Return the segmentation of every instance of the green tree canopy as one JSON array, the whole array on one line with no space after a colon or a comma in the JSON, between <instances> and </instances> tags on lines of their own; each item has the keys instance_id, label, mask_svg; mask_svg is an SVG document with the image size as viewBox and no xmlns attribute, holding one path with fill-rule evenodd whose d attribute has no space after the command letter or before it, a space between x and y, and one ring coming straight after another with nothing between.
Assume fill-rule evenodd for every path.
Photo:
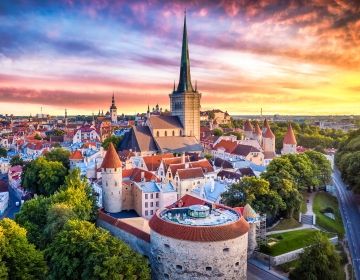
<instances>
[{"instance_id":1,"label":"green tree canopy","mask_svg":"<svg viewBox=\"0 0 360 280\"><path fill-rule=\"evenodd\" d=\"M45 154L45 158L49 161L57 161L62 163L64 167L66 167L68 170L70 166L69 159L70 153L68 150L61 148L56 148L50 151Z\"/></svg>"},{"instance_id":2,"label":"green tree canopy","mask_svg":"<svg viewBox=\"0 0 360 280\"><path fill-rule=\"evenodd\" d=\"M50 268L49 279L146 279L150 279L150 270L147 262L145 258L131 250L126 244L112 236L106 231L95 227L95 225L85 221L73 220L69 220L66 224L63 230L56 236L54 240L45 251L46 258Z\"/></svg>"},{"instance_id":3,"label":"green tree canopy","mask_svg":"<svg viewBox=\"0 0 360 280\"><path fill-rule=\"evenodd\" d=\"M26 236L26 230L18 225L12 220L6 218L0 221L0 279L35 279L33 280L41 279L45 279L47 272L47 266L42 252L36 250L34 245L29 243Z\"/></svg>"},{"instance_id":4,"label":"green tree canopy","mask_svg":"<svg viewBox=\"0 0 360 280\"><path fill-rule=\"evenodd\" d=\"M314 280L326 279L329 280L336 280L341 279L341 271L340 258L333 244L331 244L326 235L316 231L315 236L316 243L312 246L305 249L304 253L300 256L299 263L295 269L290 273L290 280L301 280L305 279Z\"/></svg>"},{"instance_id":5,"label":"green tree canopy","mask_svg":"<svg viewBox=\"0 0 360 280\"><path fill-rule=\"evenodd\" d=\"M116 150L119 145L123 137L121 136L117 136L113 135L107 138L103 141L102 146L105 150L107 150L110 143L111 142L112 142L115 148L116 148Z\"/></svg>"},{"instance_id":6,"label":"green tree canopy","mask_svg":"<svg viewBox=\"0 0 360 280\"><path fill-rule=\"evenodd\" d=\"M7 157L7 151L4 147L0 147L0 157Z\"/></svg>"},{"instance_id":7,"label":"green tree canopy","mask_svg":"<svg viewBox=\"0 0 360 280\"><path fill-rule=\"evenodd\" d=\"M218 128L215 128L213 131L213 135L218 136L222 136L223 134L223 133L222 129Z\"/></svg>"},{"instance_id":8,"label":"green tree canopy","mask_svg":"<svg viewBox=\"0 0 360 280\"><path fill-rule=\"evenodd\" d=\"M45 195L47 196L52 194L59 189L60 186L64 183L65 177L67 174L67 170L61 162L55 161L47 161L44 157L40 157L27 164L22 176L22 184L24 188L33 192L40 195Z\"/></svg>"},{"instance_id":9,"label":"green tree canopy","mask_svg":"<svg viewBox=\"0 0 360 280\"><path fill-rule=\"evenodd\" d=\"M269 187L269 182L263 179L254 177L245 177L238 183L232 184L227 191L222 194L222 198L224 203L229 206L233 207L242 206L249 204L253 207L255 211L263 213L268 213L274 216L280 209L284 209L285 205L281 198L276 191L271 190Z\"/></svg>"},{"instance_id":10,"label":"green tree canopy","mask_svg":"<svg viewBox=\"0 0 360 280\"><path fill-rule=\"evenodd\" d=\"M18 166L16 165L24 166L24 162L22 158L18 155L17 155L13 157L12 157L10 161L10 165L13 166Z\"/></svg>"}]
</instances>

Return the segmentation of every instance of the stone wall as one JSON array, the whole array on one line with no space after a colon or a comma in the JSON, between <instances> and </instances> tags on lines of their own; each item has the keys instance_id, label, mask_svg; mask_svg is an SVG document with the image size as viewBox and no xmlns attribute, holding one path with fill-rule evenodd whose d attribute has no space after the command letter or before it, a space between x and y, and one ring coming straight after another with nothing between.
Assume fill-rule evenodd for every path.
<instances>
[{"instance_id":1,"label":"stone wall","mask_svg":"<svg viewBox=\"0 0 360 280\"><path fill-rule=\"evenodd\" d=\"M247 241L248 237L247 233L240 237L226 241L210 242L194 242L175 239L161 235L151 230L151 255L150 260L152 268L153 278L155 280L172 279L181 280L196 279L200 280L215 279L228 279L245 280L247 268Z\"/></svg>"},{"instance_id":2,"label":"stone wall","mask_svg":"<svg viewBox=\"0 0 360 280\"><path fill-rule=\"evenodd\" d=\"M107 230L113 235L126 243L135 251L139 253L148 257L150 256L150 238L149 234L141 231L119 220L109 216L104 213L100 213L97 222L98 226Z\"/></svg>"}]
</instances>

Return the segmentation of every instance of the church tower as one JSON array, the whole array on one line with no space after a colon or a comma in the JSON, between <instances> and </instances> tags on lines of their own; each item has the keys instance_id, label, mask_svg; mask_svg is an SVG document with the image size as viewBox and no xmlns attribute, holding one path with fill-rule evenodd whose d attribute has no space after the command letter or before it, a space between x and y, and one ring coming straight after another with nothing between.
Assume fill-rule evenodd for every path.
<instances>
[{"instance_id":1,"label":"church tower","mask_svg":"<svg viewBox=\"0 0 360 280\"><path fill-rule=\"evenodd\" d=\"M190 66L190 62L188 44L187 30L186 23L186 13L184 19L183 36L182 43L182 47L179 82L177 88L173 90L173 92L169 95L170 99L171 115L177 116L180 120L184 129L183 136L195 136L198 141L200 140L200 105L201 93L197 92L197 88L194 89L191 82Z\"/></svg>"},{"instance_id":2,"label":"church tower","mask_svg":"<svg viewBox=\"0 0 360 280\"><path fill-rule=\"evenodd\" d=\"M122 164L118 155L112 143L110 143L107 151L101 166L102 180L103 204L105 211L112 213L116 213L122 211Z\"/></svg>"},{"instance_id":3,"label":"church tower","mask_svg":"<svg viewBox=\"0 0 360 280\"><path fill-rule=\"evenodd\" d=\"M110 108L110 110L111 122L116 123L117 121L117 108L115 104L115 101L114 94L113 92L112 100L112 104Z\"/></svg>"}]
</instances>

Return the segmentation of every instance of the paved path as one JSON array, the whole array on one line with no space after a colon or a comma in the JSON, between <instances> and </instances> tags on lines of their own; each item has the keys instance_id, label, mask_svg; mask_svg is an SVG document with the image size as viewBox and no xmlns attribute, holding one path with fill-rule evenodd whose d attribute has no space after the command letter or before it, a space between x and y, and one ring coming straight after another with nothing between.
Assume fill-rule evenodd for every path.
<instances>
[{"instance_id":1,"label":"paved path","mask_svg":"<svg viewBox=\"0 0 360 280\"><path fill-rule=\"evenodd\" d=\"M306 203L307 207L307 212L304 214L309 215L314 215L313 208L313 201L315 196L317 192L311 192L313 193L308 193L307 201L308 199L309 201L310 202Z\"/></svg>"},{"instance_id":2,"label":"paved path","mask_svg":"<svg viewBox=\"0 0 360 280\"><path fill-rule=\"evenodd\" d=\"M307 229L314 229L318 230L320 229L313 225L303 224L302 224L302 226L300 227L293 228L284 230L270 231L265 234L268 235L269 235L281 233L293 231Z\"/></svg>"},{"instance_id":3,"label":"paved path","mask_svg":"<svg viewBox=\"0 0 360 280\"><path fill-rule=\"evenodd\" d=\"M251 258L248 262L247 273L247 279L250 280L285 280L289 279L281 275L272 270L269 270L268 266L259 261L252 259Z\"/></svg>"},{"instance_id":4,"label":"paved path","mask_svg":"<svg viewBox=\"0 0 360 280\"><path fill-rule=\"evenodd\" d=\"M342 180L339 172L336 168L332 175L333 180L335 185L337 189L337 194L340 205L341 214L344 222L346 237L352 259L352 261L356 279L360 280L360 218L359 203L358 198L360 197L355 195L349 190L347 190L346 186Z\"/></svg>"}]
</instances>

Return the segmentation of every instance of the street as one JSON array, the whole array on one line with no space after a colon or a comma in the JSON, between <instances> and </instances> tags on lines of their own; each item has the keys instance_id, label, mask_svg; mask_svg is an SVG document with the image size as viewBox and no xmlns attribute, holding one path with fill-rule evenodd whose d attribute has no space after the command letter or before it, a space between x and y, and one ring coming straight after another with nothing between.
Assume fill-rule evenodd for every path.
<instances>
[{"instance_id":1,"label":"street","mask_svg":"<svg viewBox=\"0 0 360 280\"><path fill-rule=\"evenodd\" d=\"M249 262L248 261L247 274L247 279L250 280L279 280L283 278L279 278L274 275L270 273L265 270L263 270L254 265Z\"/></svg>"},{"instance_id":2,"label":"street","mask_svg":"<svg viewBox=\"0 0 360 280\"><path fill-rule=\"evenodd\" d=\"M16 192L9 186L8 185L9 195L9 205L8 207L3 214L3 215L0 216L0 219L7 217L8 218L14 219L16 213L20 210L20 206L16 206L16 201L20 202L21 200L18 196ZM8 181L4 179L2 180L8 183Z\"/></svg>"},{"instance_id":3,"label":"street","mask_svg":"<svg viewBox=\"0 0 360 280\"><path fill-rule=\"evenodd\" d=\"M333 173L332 177L337 188L337 193L340 205L340 208L344 223L346 233L346 237L352 259L353 266L356 279L360 280L360 219L359 204L355 195L349 190L347 190L346 186L341 178L340 172L336 168Z\"/></svg>"}]
</instances>

